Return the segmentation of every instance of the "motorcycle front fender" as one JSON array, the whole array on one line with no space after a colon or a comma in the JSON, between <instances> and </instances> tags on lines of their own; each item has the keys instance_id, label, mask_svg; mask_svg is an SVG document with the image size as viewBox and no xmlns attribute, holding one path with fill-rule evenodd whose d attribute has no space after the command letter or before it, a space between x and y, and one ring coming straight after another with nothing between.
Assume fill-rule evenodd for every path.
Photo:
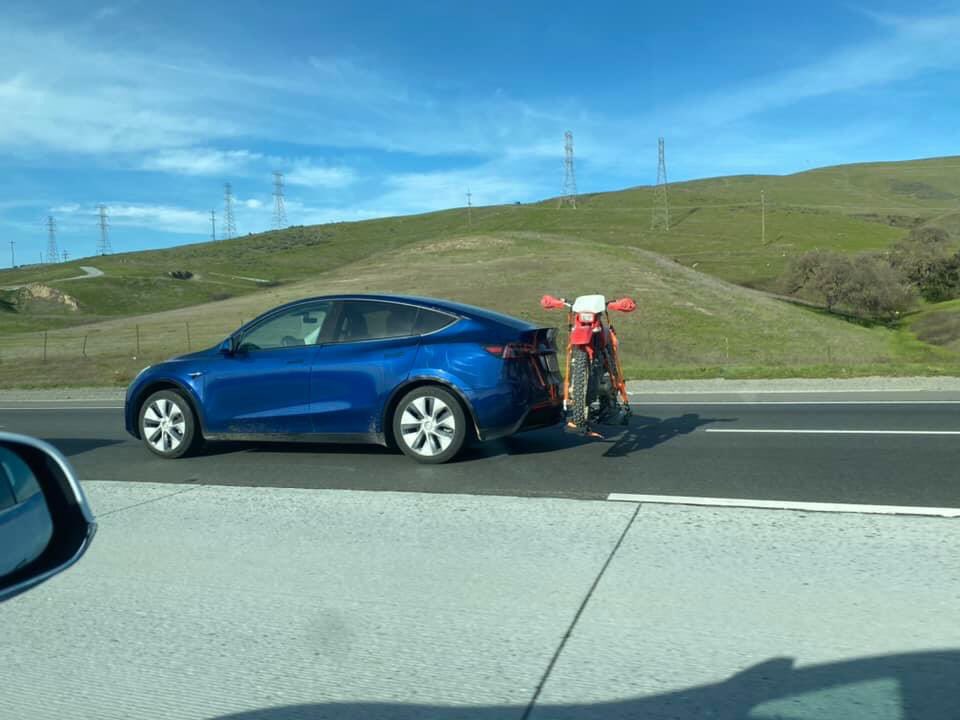
<instances>
[{"instance_id":1,"label":"motorcycle front fender","mask_svg":"<svg viewBox=\"0 0 960 720\"><path fill-rule=\"evenodd\" d=\"M591 326L584 325L582 326L576 326L571 330L570 337L570 342L571 346L588 346L592 345L593 337L593 331Z\"/></svg>"}]
</instances>

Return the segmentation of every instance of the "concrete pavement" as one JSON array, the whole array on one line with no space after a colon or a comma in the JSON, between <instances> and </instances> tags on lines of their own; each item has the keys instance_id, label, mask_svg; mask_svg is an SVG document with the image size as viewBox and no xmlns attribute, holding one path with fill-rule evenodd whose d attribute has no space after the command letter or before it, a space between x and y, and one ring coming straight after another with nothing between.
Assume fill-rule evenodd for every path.
<instances>
[{"instance_id":1,"label":"concrete pavement","mask_svg":"<svg viewBox=\"0 0 960 720\"><path fill-rule=\"evenodd\" d=\"M944 519L677 507L598 501L113 482L85 483L102 528L87 557L64 575L0 607L5 629L0 638L0 718L224 718L270 720L301 718L773 718L952 718L960 705L960 567L956 562L960 524Z\"/></svg>"}]
</instances>

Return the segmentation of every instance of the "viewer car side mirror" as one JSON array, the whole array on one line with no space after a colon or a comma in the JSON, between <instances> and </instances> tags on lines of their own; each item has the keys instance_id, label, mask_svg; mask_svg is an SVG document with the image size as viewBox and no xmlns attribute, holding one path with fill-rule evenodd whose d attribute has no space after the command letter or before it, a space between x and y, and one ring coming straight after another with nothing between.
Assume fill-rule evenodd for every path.
<instances>
[{"instance_id":1,"label":"viewer car side mirror","mask_svg":"<svg viewBox=\"0 0 960 720\"><path fill-rule=\"evenodd\" d=\"M96 523L83 491L70 465L61 453L47 443L27 436L0 432L0 603L41 583L71 566L82 556L89 546L96 531Z\"/></svg>"}]
</instances>

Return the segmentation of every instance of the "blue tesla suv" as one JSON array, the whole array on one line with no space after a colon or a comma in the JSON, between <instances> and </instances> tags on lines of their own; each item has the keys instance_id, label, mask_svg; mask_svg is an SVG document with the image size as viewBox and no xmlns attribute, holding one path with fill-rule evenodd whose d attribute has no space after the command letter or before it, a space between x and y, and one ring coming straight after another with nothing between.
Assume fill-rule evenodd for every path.
<instances>
[{"instance_id":1,"label":"blue tesla suv","mask_svg":"<svg viewBox=\"0 0 960 720\"><path fill-rule=\"evenodd\" d=\"M426 463L444 463L455 456L470 436L482 441L557 423L562 419L562 392L554 328L542 328L515 318L473 306L428 298L387 295L343 295L304 299L275 308L241 327L216 347L164 361L143 370L128 387L125 404L125 428L158 456L175 459L199 448L204 440L299 441L396 445L407 455Z\"/></svg>"}]
</instances>

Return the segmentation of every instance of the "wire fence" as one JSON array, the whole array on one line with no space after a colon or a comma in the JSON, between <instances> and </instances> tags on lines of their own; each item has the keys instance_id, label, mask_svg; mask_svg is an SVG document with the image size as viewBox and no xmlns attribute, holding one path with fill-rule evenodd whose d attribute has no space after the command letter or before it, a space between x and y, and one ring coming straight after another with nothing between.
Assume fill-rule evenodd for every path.
<instances>
[{"instance_id":1,"label":"wire fence","mask_svg":"<svg viewBox=\"0 0 960 720\"><path fill-rule=\"evenodd\" d=\"M31 363L70 359L82 360L103 357L153 358L166 357L211 347L227 336L242 323L243 317L232 321L226 317L214 317L196 320L131 323L119 322L94 326L83 326L11 335L0 336L0 363L18 362Z\"/></svg>"},{"instance_id":2,"label":"wire fence","mask_svg":"<svg viewBox=\"0 0 960 720\"><path fill-rule=\"evenodd\" d=\"M106 359L115 360L153 362L173 356L214 347L249 318L212 315L204 318L140 322L121 322L0 336L0 363L9 371L18 365L26 372L46 363L62 365L65 361L79 363ZM830 342L799 347L785 347L718 335L707 342L694 336L685 336L665 328L647 328L621 331L622 360L627 367L692 367L783 366L883 363L890 360L882 355L864 355L860 349ZM557 336L562 354L566 341L565 332Z\"/></svg>"}]
</instances>

